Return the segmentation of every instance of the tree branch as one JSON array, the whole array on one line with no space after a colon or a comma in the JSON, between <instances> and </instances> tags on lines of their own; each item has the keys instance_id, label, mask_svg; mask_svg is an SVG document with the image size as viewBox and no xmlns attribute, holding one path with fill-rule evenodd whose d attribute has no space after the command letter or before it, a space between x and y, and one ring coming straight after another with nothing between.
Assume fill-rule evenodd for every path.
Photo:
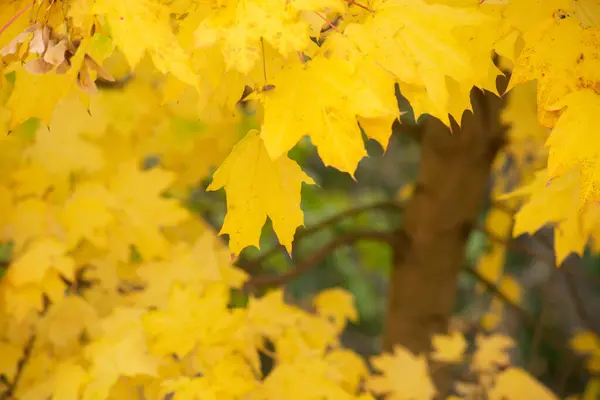
<instances>
[{"instance_id":1,"label":"tree branch","mask_svg":"<svg viewBox=\"0 0 600 400\"><path fill-rule=\"evenodd\" d=\"M6 390L0 394L0 400L8 400L13 398L15 392L22 375L25 367L31 356L36 339L36 335L32 334L25 345L23 351L23 355L18 361L16 370L15 375L11 382L7 380L9 379L5 379Z\"/></svg>"},{"instance_id":2,"label":"tree branch","mask_svg":"<svg viewBox=\"0 0 600 400\"><path fill-rule=\"evenodd\" d=\"M383 210L402 211L402 205L392 200L386 200L384 201L378 202L350 209L325 219L317 224L303 230L299 230L296 234L294 240L295 243L302 239L333 225L346 218L352 217L367 211L382 209ZM264 253L255 259L243 262L241 267L248 272L256 272L266 260L274 255L284 247L280 244L277 245Z\"/></svg>"},{"instance_id":3,"label":"tree branch","mask_svg":"<svg viewBox=\"0 0 600 400\"><path fill-rule=\"evenodd\" d=\"M253 277L247 282L246 287L255 287L275 286L284 284L317 267L321 261L322 261L339 247L351 244L361 240L369 240L387 243L392 245L393 241L393 233L373 231L365 231L363 232L351 232L338 237L311 254L310 257L300 262L291 270L279 275L265 276L259 276Z\"/></svg>"}]
</instances>

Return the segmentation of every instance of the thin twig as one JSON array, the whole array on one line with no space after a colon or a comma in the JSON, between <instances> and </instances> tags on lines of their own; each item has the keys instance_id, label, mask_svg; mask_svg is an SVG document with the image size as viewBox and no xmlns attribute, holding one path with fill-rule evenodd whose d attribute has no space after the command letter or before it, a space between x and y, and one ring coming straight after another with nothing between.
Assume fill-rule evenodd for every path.
<instances>
[{"instance_id":1,"label":"thin twig","mask_svg":"<svg viewBox=\"0 0 600 400\"><path fill-rule=\"evenodd\" d=\"M303 230L298 231L294 239L295 242L333 225L342 220L371 210L386 209L398 211L402 211L402 205L399 203L391 200L387 200L350 209L325 219L317 224ZM248 272L255 272L263 265L265 261L283 249L282 245L278 244L255 259L243 263L242 268Z\"/></svg>"},{"instance_id":2,"label":"thin twig","mask_svg":"<svg viewBox=\"0 0 600 400\"><path fill-rule=\"evenodd\" d=\"M394 237L393 233L374 231L366 231L362 232L351 232L338 237L311 254L310 257L296 264L294 268L282 274L266 276L258 276L250 278L246 285L248 287L254 287L275 286L284 284L315 268L329 255L338 248L362 240L367 240L383 242L392 245Z\"/></svg>"},{"instance_id":3,"label":"thin twig","mask_svg":"<svg viewBox=\"0 0 600 400\"><path fill-rule=\"evenodd\" d=\"M16 390L23 373L25 367L31 356L36 339L36 335L32 334L25 345L23 350L23 354L18 361L16 370L14 378L9 382L7 382L7 388L0 396L0 400L7 400L12 398Z\"/></svg>"}]
</instances>

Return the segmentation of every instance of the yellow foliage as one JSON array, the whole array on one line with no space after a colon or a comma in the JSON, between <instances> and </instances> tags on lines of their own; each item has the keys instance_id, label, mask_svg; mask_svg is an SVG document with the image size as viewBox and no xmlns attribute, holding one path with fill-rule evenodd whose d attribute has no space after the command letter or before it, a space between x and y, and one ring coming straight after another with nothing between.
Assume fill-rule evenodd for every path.
<instances>
[{"instance_id":1,"label":"yellow foliage","mask_svg":"<svg viewBox=\"0 0 600 400\"><path fill-rule=\"evenodd\" d=\"M248 246L258 246L263 225L269 217L280 242L291 255L295 231L305 222L300 204L302 183L315 183L288 154L305 135L311 139L324 163L352 176L366 151L362 133L387 147L398 112L395 85L410 102L416 117L430 113L448 125L471 107L469 94L473 86L496 92L496 79L501 73L490 57L493 48L512 63L511 98L503 120L512 124L510 151L522 161L532 154L543 162L547 154L537 151L549 130L547 168L512 197L528 199L516 216L513 233L534 232L550 221L556 224L556 251L559 264L570 252L581 254L590 237L598 244L599 196L597 117L600 113L600 9L597 0L523 0L510 2L466 0L201 0L5 0L0 3L0 127L0 168L0 247L12 246L0 282L0 392L18 399L210 399L371 400L380 395L388 399L430 399L436 394L427 357L452 365L470 360L477 383L457 382L457 391L467 398L482 389L492 398L554 399L552 394L521 369L509 365L508 349L515 344L503 335L477 336L474 355L460 332L432 337L433 354L413 354L401 346L372 358L373 375L360 355L342 347L340 336L347 323L359 321L352 294L336 287L314 297L311 312L286 303L281 287L253 297L243 306L233 306L232 291L244 289L250 275L231 260ZM188 206L189 192L214 171L209 190L226 189L227 211L220 233L229 235L229 247ZM598 338L587 331L573 339L572 348L589 355L588 369L600 370ZM506 247L498 243L479 265L485 277L499 282ZM502 238L508 236L511 218L493 212L488 221ZM521 300L520 287L511 279L500 280L500 291L516 303ZM269 376L262 375L259 352L274 359ZM598 393L597 380L590 381L585 396ZM413 189L408 185L397 197L405 199Z\"/></svg>"},{"instance_id":2,"label":"yellow foliage","mask_svg":"<svg viewBox=\"0 0 600 400\"><path fill-rule=\"evenodd\" d=\"M305 174L296 163L284 155L276 159L271 159L260 136L258 131L252 131L233 148L231 153L215 173L208 190L215 190L224 187L228 197L228 213L221 231L230 235L230 249L236 254L249 245L259 246L260 231L268 215L281 242L291 253L291 245L296 228L303 224L303 216L300 206L300 191L302 183L314 183L312 179Z\"/></svg>"}]
</instances>

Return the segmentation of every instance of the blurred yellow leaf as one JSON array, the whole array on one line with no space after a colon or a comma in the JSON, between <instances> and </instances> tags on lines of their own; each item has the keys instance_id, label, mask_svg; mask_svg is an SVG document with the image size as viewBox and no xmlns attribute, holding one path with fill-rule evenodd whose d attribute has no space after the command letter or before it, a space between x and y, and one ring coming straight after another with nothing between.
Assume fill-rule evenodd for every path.
<instances>
[{"instance_id":1,"label":"blurred yellow leaf","mask_svg":"<svg viewBox=\"0 0 600 400\"><path fill-rule=\"evenodd\" d=\"M506 399L515 400L559 400L555 395L527 372L519 368L511 367L500 373L496 378L494 387L489 391L489 400L502 400Z\"/></svg>"},{"instance_id":2,"label":"blurred yellow leaf","mask_svg":"<svg viewBox=\"0 0 600 400\"><path fill-rule=\"evenodd\" d=\"M432 343L434 350L432 358L438 361L449 363L457 363L461 361L463 357L463 354L467 346L467 342L461 332L455 331L447 335L434 335L432 338Z\"/></svg>"},{"instance_id":3,"label":"blurred yellow leaf","mask_svg":"<svg viewBox=\"0 0 600 400\"><path fill-rule=\"evenodd\" d=\"M419 399L432 399L436 394L436 390L433 382L429 374L427 362L424 355L416 356L409 351L399 346L395 346L393 355L385 353L371 358L371 363L376 371L380 371L381 375L375 375L367 379L367 387L376 394L382 395L386 395L386 399L393 400L397 400L414 398Z\"/></svg>"}]
</instances>

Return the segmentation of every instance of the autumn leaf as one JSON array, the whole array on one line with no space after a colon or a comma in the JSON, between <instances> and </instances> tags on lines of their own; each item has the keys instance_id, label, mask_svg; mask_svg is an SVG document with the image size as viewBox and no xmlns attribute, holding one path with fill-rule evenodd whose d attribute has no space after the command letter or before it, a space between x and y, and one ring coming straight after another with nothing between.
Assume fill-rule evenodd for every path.
<instances>
[{"instance_id":1,"label":"autumn leaf","mask_svg":"<svg viewBox=\"0 0 600 400\"><path fill-rule=\"evenodd\" d=\"M16 286L22 286L31 283L41 283L47 273L52 271L63 274L68 279L72 279L74 272L74 261L66 253L66 246L58 240L54 238L49 237L37 240L30 245L15 261L11 266L8 278L11 283Z\"/></svg>"},{"instance_id":2,"label":"autumn leaf","mask_svg":"<svg viewBox=\"0 0 600 400\"><path fill-rule=\"evenodd\" d=\"M318 314L332 319L337 327L343 327L347 320L354 322L358 322L358 315L354 303L354 296L346 291L339 288L336 288L322 291L313 301Z\"/></svg>"},{"instance_id":3,"label":"autumn leaf","mask_svg":"<svg viewBox=\"0 0 600 400\"><path fill-rule=\"evenodd\" d=\"M595 134L600 126L600 124L595 117L600 111L600 95L591 90L580 90L565 96L561 102L554 105L554 109L566 108L558 119L548 139L546 144L550 149L548 160L548 174L552 179L565 174L574 168L579 168L581 176L580 187L582 204L600 200L600 145Z\"/></svg>"},{"instance_id":4,"label":"autumn leaf","mask_svg":"<svg viewBox=\"0 0 600 400\"><path fill-rule=\"evenodd\" d=\"M215 173L208 190L226 189L228 213L220 233L230 234L230 250L237 255L244 247L251 246L259 247L259 240L262 227L268 217L272 220L274 229L280 241L290 253L295 229L303 224L303 215L300 206L300 191L302 182L313 184L313 180L305 174L295 162L283 155L276 159L270 157L257 130L252 130L234 148L228 157Z\"/></svg>"},{"instance_id":5,"label":"autumn leaf","mask_svg":"<svg viewBox=\"0 0 600 400\"><path fill-rule=\"evenodd\" d=\"M414 397L421 399L433 399L436 393L436 389L429 375L428 370L427 361L423 355L416 356L406 349L396 346L392 354L384 354L372 358L371 363L376 371L380 371L380 375L375 375L369 378L367 382L368 388L376 394L387 395L387 398L394 400L404 399Z\"/></svg>"},{"instance_id":6,"label":"autumn leaf","mask_svg":"<svg viewBox=\"0 0 600 400\"><path fill-rule=\"evenodd\" d=\"M477 348L473 358L473 368L478 371L489 371L498 366L506 366L509 362L509 357L507 353L510 348L514 347L515 343L511 338L498 334L493 334L489 336L478 335L476 339L476 344Z\"/></svg>"},{"instance_id":7,"label":"autumn leaf","mask_svg":"<svg viewBox=\"0 0 600 400\"><path fill-rule=\"evenodd\" d=\"M464 351L466 350L467 345L466 341L461 333L456 330L449 335L434 335L432 339L432 344L434 348L433 359L443 362L450 363L457 363L462 360Z\"/></svg>"},{"instance_id":8,"label":"autumn leaf","mask_svg":"<svg viewBox=\"0 0 600 400\"><path fill-rule=\"evenodd\" d=\"M527 400L531 399L548 400L559 400L552 392L537 381L527 372L519 368L512 367L505 370L499 374L496 378L494 387L490 390L489 395L490 400L500 400L509 398L516 400Z\"/></svg>"},{"instance_id":9,"label":"autumn leaf","mask_svg":"<svg viewBox=\"0 0 600 400\"><path fill-rule=\"evenodd\" d=\"M181 47L172 31L169 21L169 14L168 9L159 3L146 0L130 0L126 1L114 0L98 0L94 2L93 9L94 14L105 16L106 20L109 24L110 34L116 46L122 50L132 68L136 67L146 52L149 53L157 69L164 73L170 73L182 81L193 86L197 86L198 78L192 69L189 55Z\"/></svg>"}]
</instances>

